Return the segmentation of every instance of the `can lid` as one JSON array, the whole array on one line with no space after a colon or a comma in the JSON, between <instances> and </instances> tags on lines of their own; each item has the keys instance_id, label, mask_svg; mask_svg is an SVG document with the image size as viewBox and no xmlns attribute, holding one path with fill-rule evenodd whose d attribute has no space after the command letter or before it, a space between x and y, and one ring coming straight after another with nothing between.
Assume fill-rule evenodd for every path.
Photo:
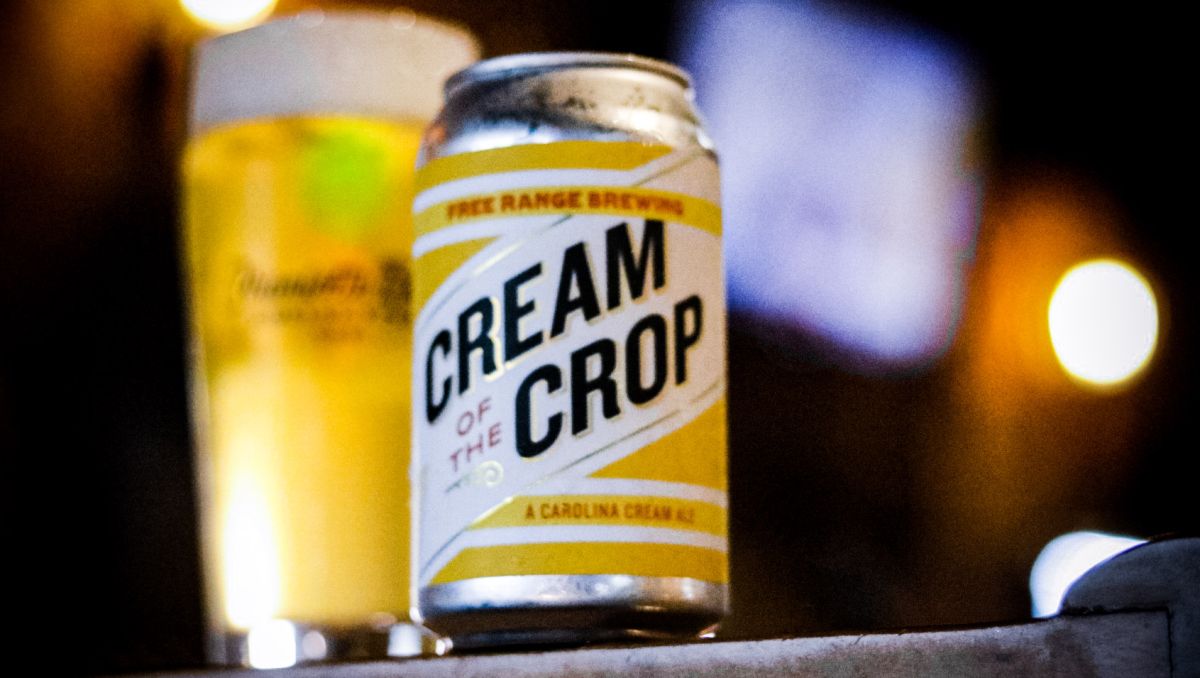
<instances>
[{"instance_id":1,"label":"can lid","mask_svg":"<svg viewBox=\"0 0 1200 678\"><path fill-rule=\"evenodd\" d=\"M569 68L598 68L611 67L630 68L654 73L675 81L685 89L691 89L691 80L687 73L680 68L666 62L646 57L630 54L595 52L541 52L501 56L478 62L454 74L445 84L445 94L448 100L460 89L475 83Z\"/></svg>"},{"instance_id":2,"label":"can lid","mask_svg":"<svg viewBox=\"0 0 1200 678\"><path fill-rule=\"evenodd\" d=\"M193 135L218 124L245 119L298 115L326 114L424 120L432 119L440 107L440 89L449 75L478 58L478 45L467 30L406 11L329 13L313 10L205 41L195 53L189 128Z\"/></svg>"}]
</instances>

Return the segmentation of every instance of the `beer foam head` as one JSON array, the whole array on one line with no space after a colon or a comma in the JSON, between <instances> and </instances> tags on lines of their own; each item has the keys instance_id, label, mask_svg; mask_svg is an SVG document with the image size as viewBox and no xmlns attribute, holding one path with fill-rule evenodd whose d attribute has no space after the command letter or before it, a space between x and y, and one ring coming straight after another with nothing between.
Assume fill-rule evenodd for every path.
<instances>
[{"instance_id":1,"label":"beer foam head","mask_svg":"<svg viewBox=\"0 0 1200 678\"><path fill-rule=\"evenodd\" d=\"M214 38L202 43L195 54L189 132L194 135L216 125L239 120L304 115L343 115L404 120L430 120L440 107L443 83L449 76L478 58L478 45L466 30L405 11L330 13L317 10L279 19L250 29Z\"/></svg>"}]
</instances>

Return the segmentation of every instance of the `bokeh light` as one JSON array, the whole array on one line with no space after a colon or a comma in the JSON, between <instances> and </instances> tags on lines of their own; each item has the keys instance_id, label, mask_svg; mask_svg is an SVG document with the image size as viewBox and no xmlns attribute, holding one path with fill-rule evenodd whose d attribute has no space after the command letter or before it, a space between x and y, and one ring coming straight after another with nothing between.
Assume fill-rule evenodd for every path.
<instances>
[{"instance_id":1,"label":"bokeh light","mask_svg":"<svg viewBox=\"0 0 1200 678\"><path fill-rule=\"evenodd\" d=\"M1049 327L1051 339L1058 360L1069 374L1087 384L1104 387L1120 384L1138 373L1152 356L1158 336L1158 313L1154 295L1145 279L1127 264L1112 259L1103 259L1082 263L1070 269L1059 282L1052 296L1049 309Z\"/></svg>"},{"instance_id":2,"label":"bokeh light","mask_svg":"<svg viewBox=\"0 0 1200 678\"><path fill-rule=\"evenodd\" d=\"M208 28L223 32L247 28L265 20L275 8L277 0L180 0L184 11L194 20Z\"/></svg>"},{"instance_id":3,"label":"bokeh light","mask_svg":"<svg viewBox=\"0 0 1200 678\"><path fill-rule=\"evenodd\" d=\"M1030 588L1034 617L1045 617L1057 614L1068 590L1080 577L1093 567L1126 550L1145 542L1135 538L1090 531L1081 531L1061 535L1050 541L1037 557L1031 569Z\"/></svg>"},{"instance_id":4,"label":"bokeh light","mask_svg":"<svg viewBox=\"0 0 1200 678\"><path fill-rule=\"evenodd\" d=\"M285 620L271 620L252 627L247 636L247 660L251 667L259 669L270 669L291 667L297 663L297 633L295 625Z\"/></svg>"}]
</instances>

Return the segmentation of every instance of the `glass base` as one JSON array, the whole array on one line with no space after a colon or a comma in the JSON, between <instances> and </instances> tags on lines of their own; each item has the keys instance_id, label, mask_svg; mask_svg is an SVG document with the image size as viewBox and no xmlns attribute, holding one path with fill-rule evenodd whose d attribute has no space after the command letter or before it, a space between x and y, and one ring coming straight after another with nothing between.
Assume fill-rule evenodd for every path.
<instances>
[{"instance_id":1,"label":"glass base","mask_svg":"<svg viewBox=\"0 0 1200 678\"><path fill-rule=\"evenodd\" d=\"M262 668L282 668L309 663L336 662L418 656L434 653L436 638L416 624L400 623L359 627L331 627L276 619L257 625L246 631L219 631L212 634L209 645L209 661L216 664Z\"/></svg>"}]
</instances>

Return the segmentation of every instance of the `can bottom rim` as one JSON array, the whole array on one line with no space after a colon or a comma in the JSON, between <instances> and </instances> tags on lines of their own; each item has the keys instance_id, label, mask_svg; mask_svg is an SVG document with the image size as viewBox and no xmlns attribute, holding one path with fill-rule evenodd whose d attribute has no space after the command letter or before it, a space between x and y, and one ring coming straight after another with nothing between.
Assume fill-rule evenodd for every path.
<instances>
[{"instance_id":1,"label":"can bottom rim","mask_svg":"<svg viewBox=\"0 0 1200 678\"><path fill-rule=\"evenodd\" d=\"M686 578L660 578L613 575L560 576L544 575L485 577L426 588L419 596L424 626L449 639L456 650L500 648L575 645L636 640L677 640L697 637L711 630L727 612L728 586Z\"/></svg>"},{"instance_id":2,"label":"can bottom rim","mask_svg":"<svg viewBox=\"0 0 1200 678\"><path fill-rule=\"evenodd\" d=\"M506 650L575 647L590 645L632 642L676 642L683 639L704 637L716 631L719 625L714 623L699 630L681 633L650 629L629 628L619 629L520 629L455 635L447 638L450 651L471 653L499 649Z\"/></svg>"}]
</instances>

